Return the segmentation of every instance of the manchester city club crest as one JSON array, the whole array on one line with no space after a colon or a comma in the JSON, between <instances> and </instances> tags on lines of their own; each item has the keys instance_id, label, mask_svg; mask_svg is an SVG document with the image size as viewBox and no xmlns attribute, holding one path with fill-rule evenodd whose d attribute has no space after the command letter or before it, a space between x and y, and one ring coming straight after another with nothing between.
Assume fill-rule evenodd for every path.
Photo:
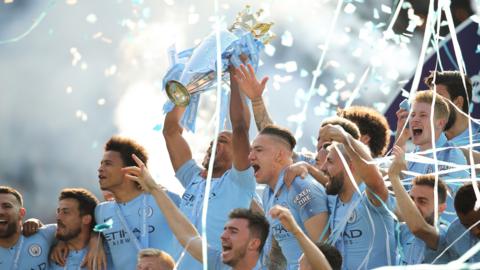
<instances>
[{"instance_id":1,"label":"manchester city club crest","mask_svg":"<svg viewBox=\"0 0 480 270\"><path fill-rule=\"evenodd\" d=\"M147 217L151 217L153 214L153 208L150 206L148 206L144 208L140 208L138 211L139 216L143 216L143 211L145 211L145 216Z\"/></svg>"},{"instance_id":2,"label":"manchester city club crest","mask_svg":"<svg viewBox=\"0 0 480 270\"><path fill-rule=\"evenodd\" d=\"M36 257L40 256L42 253L42 249L40 245L36 244L33 244L29 246L28 251L31 256Z\"/></svg>"},{"instance_id":3,"label":"manchester city club crest","mask_svg":"<svg viewBox=\"0 0 480 270\"><path fill-rule=\"evenodd\" d=\"M353 210L350 216L347 221L348 224L352 224L356 222L357 220L357 214L356 210Z\"/></svg>"}]
</instances>

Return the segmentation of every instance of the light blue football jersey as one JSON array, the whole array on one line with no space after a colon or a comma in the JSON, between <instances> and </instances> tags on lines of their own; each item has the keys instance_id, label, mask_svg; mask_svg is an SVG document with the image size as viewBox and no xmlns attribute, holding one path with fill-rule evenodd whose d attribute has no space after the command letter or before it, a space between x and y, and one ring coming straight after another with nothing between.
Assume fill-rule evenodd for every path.
<instances>
[{"instance_id":1,"label":"light blue football jersey","mask_svg":"<svg viewBox=\"0 0 480 270\"><path fill-rule=\"evenodd\" d=\"M402 223L399 227L399 240L398 238L399 246L398 245L399 250L397 259L398 265L409 265L420 264L425 263L430 264L441 252L433 250L428 249L428 248L423 240L417 237L411 232L406 223ZM443 224L439 226L439 234L445 234L447 230L447 226ZM442 260L435 263L448 263Z\"/></svg>"},{"instance_id":2,"label":"light blue football jersey","mask_svg":"<svg viewBox=\"0 0 480 270\"><path fill-rule=\"evenodd\" d=\"M450 142L455 144L456 146L460 146L460 147L464 146L468 146L470 144L469 135L469 129L467 128L461 133L455 137L449 140ZM480 143L480 125L475 122L471 121L472 133L472 143ZM480 151L480 146L477 146L473 148L473 150L478 151Z\"/></svg>"},{"instance_id":3,"label":"light blue football jersey","mask_svg":"<svg viewBox=\"0 0 480 270\"><path fill-rule=\"evenodd\" d=\"M28 237L20 236L16 244L10 248L6 248L0 247L0 269L6 269L23 270L27 269L42 270L49 269L49 250L55 239L56 226L54 223L50 225L42 226L36 234Z\"/></svg>"},{"instance_id":4,"label":"light blue football jersey","mask_svg":"<svg viewBox=\"0 0 480 270\"><path fill-rule=\"evenodd\" d=\"M395 208L395 199L389 194L387 201L379 206L374 206L365 194L365 184L359 185L362 195L355 192L349 202L343 202L336 196L329 196L330 222L330 226L331 232L329 242L333 244L339 250L342 255L343 259L342 269L346 270L361 269L370 269L386 265L395 265L396 261L395 252L396 248L394 220L388 211Z\"/></svg>"},{"instance_id":5,"label":"light blue football jersey","mask_svg":"<svg viewBox=\"0 0 480 270\"><path fill-rule=\"evenodd\" d=\"M98 205L95 210L95 216L97 224L103 223L112 218L113 222L112 227L103 231L102 233L110 251L112 258L114 269L136 269L137 257L139 249L146 248L156 248L172 254L173 250L174 236L169 227L153 196L147 193L143 193L130 201L126 203L117 203L114 201L103 202ZM168 196L178 205L180 200L179 196L171 192L167 191ZM133 234L134 238L130 235L129 231Z\"/></svg>"},{"instance_id":6,"label":"light blue football jersey","mask_svg":"<svg viewBox=\"0 0 480 270\"><path fill-rule=\"evenodd\" d=\"M262 197L263 208L270 225L270 232L264 250L264 265L268 265L268 255L272 245L272 237L277 241L287 261L288 269L298 269L298 260L302 254L302 250L293 234L285 229L278 219L274 219L268 214L271 208L275 205L281 205L289 209L296 221L304 232L306 232L304 224L308 219L322 213L328 212L327 197L324 187L316 181L310 175L304 179L296 177L288 189L284 182L284 176L285 170L283 170L280 175L274 190L267 186L264 191Z\"/></svg>"},{"instance_id":7,"label":"light blue football jersey","mask_svg":"<svg viewBox=\"0 0 480 270\"><path fill-rule=\"evenodd\" d=\"M207 215L207 226L206 230L208 243L213 248L217 250L221 250L221 242L220 237L228 220L228 216L231 211L236 208L249 208L251 202L255 195L256 183L253 170L251 167L243 171L239 171L232 167L232 169L228 170L219 178L212 178L209 199ZM194 160L189 160L177 170L176 176L185 188L180 205L180 209L197 229L202 234L202 228L201 223L203 207L203 201L206 185L206 180L200 176L201 168L196 164ZM202 265L187 252L177 266L179 270L202 269ZM179 257L184 248L177 242L176 246L175 259Z\"/></svg>"},{"instance_id":8,"label":"light blue football jersey","mask_svg":"<svg viewBox=\"0 0 480 270\"><path fill-rule=\"evenodd\" d=\"M447 230L446 234L440 234L439 244L438 245L437 252L443 252L448 246L452 245L439 259L446 261L451 261L457 259L464 254L475 245L479 242L479 238L470 232L466 232L467 229L460 223L459 219L457 219L451 223ZM467 263L476 263L480 262L480 253L478 253L465 262Z\"/></svg>"},{"instance_id":9,"label":"light blue football jersey","mask_svg":"<svg viewBox=\"0 0 480 270\"><path fill-rule=\"evenodd\" d=\"M67 257L65 266L61 266L52 261L50 261L50 269L53 270L76 270L80 269L85 270L88 268L86 267L81 267L81 265L87 253L88 249L87 247L86 247L82 249L77 251L78 250L70 250Z\"/></svg>"}]
</instances>

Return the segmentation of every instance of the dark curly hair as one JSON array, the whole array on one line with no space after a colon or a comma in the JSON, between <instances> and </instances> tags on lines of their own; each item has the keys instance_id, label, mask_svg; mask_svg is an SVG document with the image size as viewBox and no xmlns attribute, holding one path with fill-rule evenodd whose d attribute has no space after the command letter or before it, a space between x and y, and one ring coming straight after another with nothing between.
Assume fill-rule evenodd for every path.
<instances>
[{"instance_id":1,"label":"dark curly hair","mask_svg":"<svg viewBox=\"0 0 480 270\"><path fill-rule=\"evenodd\" d=\"M367 135L371 138L368 144L373 157L378 157L384 155L390 142L390 127L385 117L373 108L361 106L352 106L338 111L337 115L347 119L356 124L360 131L361 135Z\"/></svg>"}]
</instances>

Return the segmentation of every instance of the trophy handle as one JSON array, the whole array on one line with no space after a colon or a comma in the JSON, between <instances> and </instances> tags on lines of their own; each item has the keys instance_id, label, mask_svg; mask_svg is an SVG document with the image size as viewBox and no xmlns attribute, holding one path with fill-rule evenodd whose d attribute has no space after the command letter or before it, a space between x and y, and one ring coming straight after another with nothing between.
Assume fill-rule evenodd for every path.
<instances>
[{"instance_id":1,"label":"trophy handle","mask_svg":"<svg viewBox=\"0 0 480 270\"><path fill-rule=\"evenodd\" d=\"M187 88L181 83L175 80L171 80L166 83L166 92L169 99L177 106L185 107L189 104L190 100L190 94L187 90Z\"/></svg>"}]
</instances>

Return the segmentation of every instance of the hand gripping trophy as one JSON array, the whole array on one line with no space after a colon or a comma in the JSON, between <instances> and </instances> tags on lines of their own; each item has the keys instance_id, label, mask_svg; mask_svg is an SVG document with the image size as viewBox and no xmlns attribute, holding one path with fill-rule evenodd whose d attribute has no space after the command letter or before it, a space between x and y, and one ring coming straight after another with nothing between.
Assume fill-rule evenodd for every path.
<instances>
[{"instance_id":1,"label":"hand gripping trophy","mask_svg":"<svg viewBox=\"0 0 480 270\"><path fill-rule=\"evenodd\" d=\"M178 106L185 106L189 105L193 96L211 88L215 85L216 79L216 56L217 52L216 45L216 37L215 32L208 36L196 47L179 53L178 55L174 52L174 63L168 71L163 80L167 95L172 103ZM228 80L228 72L223 72L226 71L229 65L239 66L245 59L255 67L258 67L259 57L259 52L275 35L269 31L273 23L264 23L257 21L263 11L252 12L250 6L246 6L246 8L238 14L234 23L226 30L220 30L220 45L222 68L222 80Z\"/></svg>"}]
</instances>

